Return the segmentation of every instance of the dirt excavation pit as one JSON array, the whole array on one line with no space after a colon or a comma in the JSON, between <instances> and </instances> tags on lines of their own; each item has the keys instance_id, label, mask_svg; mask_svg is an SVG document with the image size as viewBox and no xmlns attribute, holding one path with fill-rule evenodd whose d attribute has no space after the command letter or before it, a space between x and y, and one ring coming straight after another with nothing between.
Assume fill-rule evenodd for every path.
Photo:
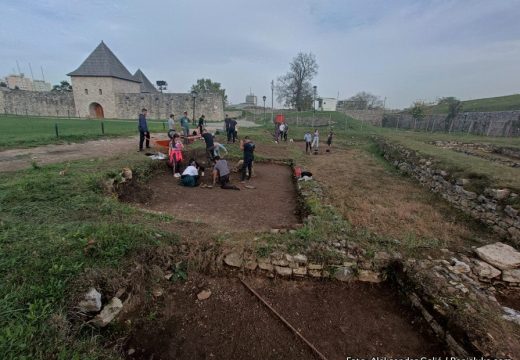
<instances>
[{"instance_id":1,"label":"dirt excavation pit","mask_svg":"<svg viewBox=\"0 0 520 360\"><path fill-rule=\"evenodd\" d=\"M266 231L273 228L278 229L285 229L293 227L300 222L296 190L292 178L291 168L285 165L265 163L255 163L252 179L244 184L240 183L240 174L236 172L231 172L231 184L238 186L240 190L221 189L218 185L212 188L202 187L185 187L181 185L179 179L173 177L171 171L166 168L155 176L145 185L127 187L120 196L121 201L136 203L147 209L166 213L172 215L177 220L208 224L225 229L226 231L249 230ZM211 169L206 169L200 184L212 185ZM229 161L231 167L233 162Z\"/></svg>"},{"instance_id":2,"label":"dirt excavation pit","mask_svg":"<svg viewBox=\"0 0 520 360\"><path fill-rule=\"evenodd\" d=\"M173 284L151 308L141 309L139 313L127 314L123 321L131 320L132 332L123 349L128 359L317 359L318 357L236 278L210 278L190 274L188 282ZM246 282L328 359L345 359L349 356L365 357L372 356L443 356L447 354L440 342L430 333L424 320L415 316L408 307L401 304L395 291L387 284L370 285L363 283L332 283L328 282L271 280L263 278L246 278ZM204 290L212 291L206 300L197 300L197 294Z\"/></svg>"}]
</instances>

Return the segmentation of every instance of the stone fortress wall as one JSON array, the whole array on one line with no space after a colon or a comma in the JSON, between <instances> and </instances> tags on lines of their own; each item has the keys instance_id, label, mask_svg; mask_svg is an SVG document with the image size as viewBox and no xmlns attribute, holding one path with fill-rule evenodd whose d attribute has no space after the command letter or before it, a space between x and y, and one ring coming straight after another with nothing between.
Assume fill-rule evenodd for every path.
<instances>
[{"instance_id":1,"label":"stone fortress wall","mask_svg":"<svg viewBox=\"0 0 520 360\"><path fill-rule=\"evenodd\" d=\"M382 127L397 127L407 129L418 129L432 131L447 131L462 132L479 135L494 136L520 136L520 109L513 111L477 112L471 112L459 113L452 122L446 119L447 114L436 114L428 116L421 120L416 122L410 114L403 113L395 114L385 114L382 119Z\"/></svg>"},{"instance_id":2,"label":"stone fortress wall","mask_svg":"<svg viewBox=\"0 0 520 360\"><path fill-rule=\"evenodd\" d=\"M76 109L72 92L61 93L57 92L40 92L19 90L7 91L0 91L0 113L20 115L45 116L74 117L76 113Z\"/></svg>"},{"instance_id":3,"label":"stone fortress wall","mask_svg":"<svg viewBox=\"0 0 520 360\"><path fill-rule=\"evenodd\" d=\"M165 119L173 112L179 118L185 110L191 119L193 110L193 99L189 93L116 93L112 96L108 96L112 87L118 85L91 83L92 87L89 91L88 101L82 101L81 98L84 93L84 87L73 90L77 93L75 102L73 92L38 92L18 90L6 91L0 91L0 113L7 114L38 116L78 117L83 118L89 117L89 107L92 102L92 95L100 89L108 89L99 98L99 103L103 108L106 118L135 119L143 107L148 108L150 119ZM196 118L204 114L207 120L224 120L223 101L221 95L210 93L208 94L200 94L196 99ZM104 80L118 80L107 78L95 78L95 81Z\"/></svg>"},{"instance_id":4,"label":"stone fortress wall","mask_svg":"<svg viewBox=\"0 0 520 360\"><path fill-rule=\"evenodd\" d=\"M116 107L120 118L128 119L137 117L142 108L148 109L148 117L152 119L166 119L173 113L176 119L180 118L183 112L187 110L189 119L193 118L193 99L189 93L144 93L128 94L116 94ZM205 115L206 120L224 120L224 113L223 100L221 94L211 93L199 94L195 100L195 118Z\"/></svg>"},{"instance_id":5,"label":"stone fortress wall","mask_svg":"<svg viewBox=\"0 0 520 360\"><path fill-rule=\"evenodd\" d=\"M448 114L435 114L426 116L424 119L416 122L410 114L393 110L384 110L380 109L372 110L351 110L337 109L340 111L353 118L375 126L378 126L403 129L412 129L432 131L449 131L451 126L451 131L456 132L463 132L477 135L496 136L520 136L520 110L510 111L482 112L466 112L458 114L455 118L453 122L446 120Z\"/></svg>"}]
</instances>

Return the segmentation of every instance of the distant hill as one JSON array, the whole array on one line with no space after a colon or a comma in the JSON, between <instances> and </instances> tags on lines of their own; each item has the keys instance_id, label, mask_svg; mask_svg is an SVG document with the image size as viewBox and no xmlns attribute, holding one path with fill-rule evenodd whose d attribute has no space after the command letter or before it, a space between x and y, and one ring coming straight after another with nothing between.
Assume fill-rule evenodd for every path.
<instances>
[{"instance_id":1,"label":"distant hill","mask_svg":"<svg viewBox=\"0 0 520 360\"><path fill-rule=\"evenodd\" d=\"M497 97L478 99L462 101L463 105L463 112L480 112L497 111L520 110L520 94L515 94L513 95L503 96ZM437 105L433 107L433 113L447 113L447 105Z\"/></svg>"}]
</instances>

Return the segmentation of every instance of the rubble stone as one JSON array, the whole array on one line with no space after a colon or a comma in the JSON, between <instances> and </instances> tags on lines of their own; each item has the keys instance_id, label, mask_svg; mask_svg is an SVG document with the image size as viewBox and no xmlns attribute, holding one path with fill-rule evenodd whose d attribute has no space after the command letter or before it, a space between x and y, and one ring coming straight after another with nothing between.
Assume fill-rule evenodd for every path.
<instances>
[{"instance_id":1,"label":"rubble stone","mask_svg":"<svg viewBox=\"0 0 520 360\"><path fill-rule=\"evenodd\" d=\"M287 267L276 266L274 267L277 274L286 277L291 276L293 271L292 269Z\"/></svg>"},{"instance_id":2,"label":"rubble stone","mask_svg":"<svg viewBox=\"0 0 520 360\"><path fill-rule=\"evenodd\" d=\"M493 244L487 245L480 247L475 250L477 254L481 259L498 268L504 270L520 267L520 252L516 251L513 247L499 242Z\"/></svg>"},{"instance_id":3,"label":"rubble stone","mask_svg":"<svg viewBox=\"0 0 520 360\"><path fill-rule=\"evenodd\" d=\"M473 260L474 264L473 271L479 278L483 278L490 279L500 276L501 273L502 272L491 265L485 262L480 260L475 259Z\"/></svg>"},{"instance_id":4,"label":"rubble stone","mask_svg":"<svg viewBox=\"0 0 520 360\"><path fill-rule=\"evenodd\" d=\"M123 304L119 298L114 297L107 305L105 305L101 312L93 318L90 322L95 325L100 327L104 327L110 323L119 313L123 309Z\"/></svg>"},{"instance_id":5,"label":"rubble stone","mask_svg":"<svg viewBox=\"0 0 520 360\"><path fill-rule=\"evenodd\" d=\"M94 288L92 288L85 294L84 299L78 305L79 310L83 312L99 312L101 309L102 305L101 298L101 294Z\"/></svg>"},{"instance_id":6,"label":"rubble stone","mask_svg":"<svg viewBox=\"0 0 520 360\"><path fill-rule=\"evenodd\" d=\"M242 266L243 260L242 256L239 253L235 252L231 252L225 256L224 261L228 266L234 267L238 267L238 268Z\"/></svg>"}]
</instances>

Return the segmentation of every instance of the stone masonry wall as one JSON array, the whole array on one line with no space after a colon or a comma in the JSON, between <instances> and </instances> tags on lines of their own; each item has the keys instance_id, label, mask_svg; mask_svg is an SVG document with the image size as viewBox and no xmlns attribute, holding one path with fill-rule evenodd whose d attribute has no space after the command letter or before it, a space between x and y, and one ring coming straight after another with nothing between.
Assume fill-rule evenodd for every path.
<instances>
[{"instance_id":1,"label":"stone masonry wall","mask_svg":"<svg viewBox=\"0 0 520 360\"><path fill-rule=\"evenodd\" d=\"M193 100L190 94L186 93L163 93L149 94L141 93L139 94L116 94L115 98L115 102L119 118L130 119L136 118L142 108L147 108L149 118L154 119L166 119L171 113L175 114L177 119L181 117L183 112L187 110L190 120L193 116ZM195 117L197 118L204 114L207 120L224 120L223 100L220 94L207 93L209 94L200 94L195 101Z\"/></svg>"},{"instance_id":2,"label":"stone masonry wall","mask_svg":"<svg viewBox=\"0 0 520 360\"><path fill-rule=\"evenodd\" d=\"M490 227L501 236L510 240L516 245L520 245L520 211L507 203L515 203L519 195L508 189L495 189L487 188L481 193L469 191L463 186L469 186L470 179L460 179L452 178L449 173L438 167L433 159L425 159L415 152L397 144L391 143L385 140L379 139L377 141L384 157L403 172L415 177L422 185L426 186L432 191L439 194L457 208Z\"/></svg>"},{"instance_id":3,"label":"stone masonry wall","mask_svg":"<svg viewBox=\"0 0 520 360\"><path fill-rule=\"evenodd\" d=\"M468 112L458 114L453 121L447 120L447 114L436 114L428 116L421 120L416 122L410 114L406 113L391 114L385 113L382 122L382 127L397 127L401 129L414 129L432 131L447 131L462 132L470 133L478 135L497 136L520 136L520 110L515 111L479 112Z\"/></svg>"},{"instance_id":4,"label":"stone masonry wall","mask_svg":"<svg viewBox=\"0 0 520 360\"><path fill-rule=\"evenodd\" d=\"M108 77L81 77L75 76L71 78L72 80L72 85L76 107L76 116L81 117L94 117L90 112L90 104L97 103L102 106L105 118L120 118L116 102L116 94L125 92L128 93L139 93L140 89L139 83L132 82Z\"/></svg>"},{"instance_id":5,"label":"stone masonry wall","mask_svg":"<svg viewBox=\"0 0 520 360\"><path fill-rule=\"evenodd\" d=\"M353 118L370 124L374 126L381 126L382 119L384 114L383 110L344 110L345 114Z\"/></svg>"},{"instance_id":6,"label":"stone masonry wall","mask_svg":"<svg viewBox=\"0 0 520 360\"><path fill-rule=\"evenodd\" d=\"M43 116L50 116L71 117L75 116L75 106L72 93L40 92L17 90L11 91L0 91L0 111L7 114Z\"/></svg>"}]
</instances>

